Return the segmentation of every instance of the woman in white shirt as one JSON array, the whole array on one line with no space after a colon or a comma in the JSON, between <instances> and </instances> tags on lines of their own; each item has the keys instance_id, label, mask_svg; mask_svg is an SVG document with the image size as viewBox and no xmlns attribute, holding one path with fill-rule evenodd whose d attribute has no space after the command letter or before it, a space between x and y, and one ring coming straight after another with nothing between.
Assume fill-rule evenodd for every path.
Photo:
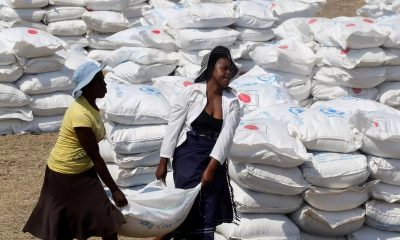
<instances>
[{"instance_id":1,"label":"woman in white shirt","mask_svg":"<svg viewBox=\"0 0 400 240\"><path fill-rule=\"evenodd\" d=\"M228 175L226 169L226 159L232 144L234 133L240 121L240 109L238 100L233 90L227 86L238 71L227 48L218 45L202 60L202 67L193 85L187 87L173 105L170 114L167 132L161 148L160 161L156 174L157 179L166 179L168 161L172 162L175 187L184 189L193 188L201 182L202 189L186 219L178 229L160 239L213 240L215 227L224 222L231 222L236 215Z\"/></svg>"}]
</instances>

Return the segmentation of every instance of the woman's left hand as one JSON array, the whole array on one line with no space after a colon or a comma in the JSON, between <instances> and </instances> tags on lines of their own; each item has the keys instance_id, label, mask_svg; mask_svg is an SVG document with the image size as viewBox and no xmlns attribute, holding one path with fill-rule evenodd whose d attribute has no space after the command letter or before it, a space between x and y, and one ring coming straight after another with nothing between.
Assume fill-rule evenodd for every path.
<instances>
[{"instance_id":1,"label":"woman's left hand","mask_svg":"<svg viewBox=\"0 0 400 240\"><path fill-rule=\"evenodd\" d=\"M213 182L215 174L215 172L219 165L219 162L216 160L212 158L204 172L203 173L201 179L202 187L204 187L208 185Z\"/></svg>"}]
</instances>

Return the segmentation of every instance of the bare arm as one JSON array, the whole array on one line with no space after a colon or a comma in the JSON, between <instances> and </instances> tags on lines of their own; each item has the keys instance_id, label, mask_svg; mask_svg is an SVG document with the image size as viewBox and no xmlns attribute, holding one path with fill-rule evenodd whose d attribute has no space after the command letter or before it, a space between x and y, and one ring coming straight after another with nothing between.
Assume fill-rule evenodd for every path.
<instances>
[{"instance_id":1,"label":"bare arm","mask_svg":"<svg viewBox=\"0 0 400 240\"><path fill-rule=\"evenodd\" d=\"M92 160L96 171L102 180L111 191L113 195L113 199L118 207L121 207L127 204L127 201L124 195L118 187L113 179L110 174L104 161L99 152L99 147L95 136L91 128L87 127L75 127L74 129L81 145L88 155Z\"/></svg>"}]
</instances>

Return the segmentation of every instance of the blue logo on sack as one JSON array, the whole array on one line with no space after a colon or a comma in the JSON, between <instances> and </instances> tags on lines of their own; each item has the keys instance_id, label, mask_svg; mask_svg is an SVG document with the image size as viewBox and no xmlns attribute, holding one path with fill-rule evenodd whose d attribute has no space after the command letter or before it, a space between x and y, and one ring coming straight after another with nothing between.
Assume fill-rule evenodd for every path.
<instances>
[{"instance_id":1,"label":"blue logo on sack","mask_svg":"<svg viewBox=\"0 0 400 240\"><path fill-rule=\"evenodd\" d=\"M289 112L297 116L298 115L306 111L305 110L304 108L296 107L291 107L290 109L289 107Z\"/></svg>"},{"instance_id":2,"label":"blue logo on sack","mask_svg":"<svg viewBox=\"0 0 400 240\"><path fill-rule=\"evenodd\" d=\"M260 75L262 76L257 76L257 80L259 80L268 84L272 84L277 82L278 81L277 76L278 75Z\"/></svg>"},{"instance_id":3,"label":"blue logo on sack","mask_svg":"<svg viewBox=\"0 0 400 240\"><path fill-rule=\"evenodd\" d=\"M159 91L156 89L152 87L148 86L144 86L138 89L145 93L149 95L152 95L157 96L161 95L160 91Z\"/></svg>"},{"instance_id":4,"label":"blue logo on sack","mask_svg":"<svg viewBox=\"0 0 400 240\"><path fill-rule=\"evenodd\" d=\"M330 107L320 107L320 112L321 112L329 117L335 117L344 118L346 114L345 112L342 112L334 109Z\"/></svg>"}]
</instances>

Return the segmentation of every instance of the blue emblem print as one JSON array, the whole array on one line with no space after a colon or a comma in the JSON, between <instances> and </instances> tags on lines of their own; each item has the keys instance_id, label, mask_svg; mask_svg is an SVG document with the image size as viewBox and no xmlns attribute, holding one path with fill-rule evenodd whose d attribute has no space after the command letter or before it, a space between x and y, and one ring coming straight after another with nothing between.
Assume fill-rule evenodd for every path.
<instances>
[{"instance_id":1,"label":"blue emblem print","mask_svg":"<svg viewBox=\"0 0 400 240\"><path fill-rule=\"evenodd\" d=\"M335 117L344 118L346 114L345 112L342 112L334 109L330 107L320 107L320 112L321 112L329 117Z\"/></svg>"},{"instance_id":2,"label":"blue emblem print","mask_svg":"<svg viewBox=\"0 0 400 240\"><path fill-rule=\"evenodd\" d=\"M289 107L289 112L297 116L298 115L304 112L305 110L304 108L296 107L291 107L290 109Z\"/></svg>"},{"instance_id":3,"label":"blue emblem print","mask_svg":"<svg viewBox=\"0 0 400 240\"><path fill-rule=\"evenodd\" d=\"M263 75L257 76L257 80L264 82L268 84L273 84L277 82L278 80L278 76L274 74L270 74L272 75Z\"/></svg>"},{"instance_id":4,"label":"blue emblem print","mask_svg":"<svg viewBox=\"0 0 400 240\"><path fill-rule=\"evenodd\" d=\"M151 223L151 222L143 220L141 220L140 219L139 224L144 226L148 229L152 229L154 226L155 225Z\"/></svg>"},{"instance_id":5,"label":"blue emblem print","mask_svg":"<svg viewBox=\"0 0 400 240\"><path fill-rule=\"evenodd\" d=\"M159 91L156 89L150 86L144 86L139 89L140 90L145 93L149 95L152 95L157 96L161 95L160 91Z\"/></svg>"}]
</instances>

